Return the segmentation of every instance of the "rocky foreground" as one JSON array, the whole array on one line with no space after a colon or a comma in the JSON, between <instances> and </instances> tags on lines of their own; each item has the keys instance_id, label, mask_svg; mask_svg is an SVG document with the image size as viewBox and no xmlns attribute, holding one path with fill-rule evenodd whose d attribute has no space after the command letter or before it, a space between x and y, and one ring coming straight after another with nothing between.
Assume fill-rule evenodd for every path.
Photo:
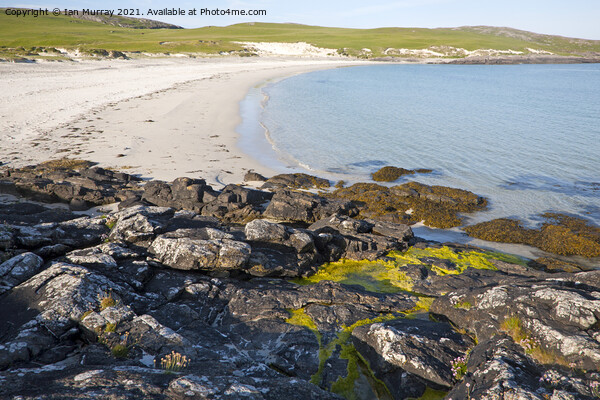
<instances>
[{"instance_id":1,"label":"rocky foreground","mask_svg":"<svg viewBox=\"0 0 600 400\"><path fill-rule=\"evenodd\" d=\"M548 273L531 268L520 258L451 244L429 243L414 237L409 226L388 220L363 218L355 202L298 191L293 187L322 185L321 181L305 176L280 176L265 184L266 191L231 185L218 192L199 179L180 178L172 182L142 182L133 176L76 163L0 170L0 193L14 195L20 202L0 204L0 399L338 399L591 399L600 397L600 271ZM118 201L120 210L92 217L38 203L69 202L72 211ZM447 198L431 192L427 201L448 202ZM410 195L417 199L424 191L419 186Z\"/></svg>"}]
</instances>

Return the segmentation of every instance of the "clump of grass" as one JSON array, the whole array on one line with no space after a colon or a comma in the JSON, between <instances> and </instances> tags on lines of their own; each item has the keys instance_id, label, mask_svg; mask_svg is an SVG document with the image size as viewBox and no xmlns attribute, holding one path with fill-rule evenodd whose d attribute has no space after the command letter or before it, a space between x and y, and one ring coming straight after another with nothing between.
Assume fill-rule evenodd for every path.
<instances>
[{"instance_id":1,"label":"clump of grass","mask_svg":"<svg viewBox=\"0 0 600 400\"><path fill-rule=\"evenodd\" d=\"M112 292L104 292L100 294L98 294L98 299L100 307L100 311L102 311L110 307L112 307L116 306L116 301L112 296Z\"/></svg>"},{"instance_id":2,"label":"clump of grass","mask_svg":"<svg viewBox=\"0 0 600 400\"><path fill-rule=\"evenodd\" d=\"M500 325L500 329L508 334L517 342L519 342L527 337L522 327L521 326L521 322L520 317L512 316L505 319Z\"/></svg>"},{"instance_id":3,"label":"clump of grass","mask_svg":"<svg viewBox=\"0 0 600 400\"><path fill-rule=\"evenodd\" d=\"M180 372L189 365L190 359L184 355L174 351L170 352L172 353L166 355L165 357L161 358L160 367L168 372Z\"/></svg>"},{"instance_id":4,"label":"clump of grass","mask_svg":"<svg viewBox=\"0 0 600 400\"><path fill-rule=\"evenodd\" d=\"M93 313L93 310L89 310L85 312L84 312L81 317L81 320L83 320L92 313Z\"/></svg>"},{"instance_id":5,"label":"clump of grass","mask_svg":"<svg viewBox=\"0 0 600 400\"><path fill-rule=\"evenodd\" d=\"M105 327L104 332L108 333L112 332L116 332L116 323L107 323Z\"/></svg>"},{"instance_id":6,"label":"clump of grass","mask_svg":"<svg viewBox=\"0 0 600 400\"><path fill-rule=\"evenodd\" d=\"M126 345L119 343L118 343L111 348L111 352L114 357L117 358L127 358L129 354L129 349Z\"/></svg>"}]
</instances>

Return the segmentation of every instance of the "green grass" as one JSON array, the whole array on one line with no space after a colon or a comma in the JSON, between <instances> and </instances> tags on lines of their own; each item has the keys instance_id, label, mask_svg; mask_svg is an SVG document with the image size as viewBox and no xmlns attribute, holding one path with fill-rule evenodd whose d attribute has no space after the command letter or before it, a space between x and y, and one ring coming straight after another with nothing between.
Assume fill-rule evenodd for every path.
<instances>
[{"instance_id":1,"label":"green grass","mask_svg":"<svg viewBox=\"0 0 600 400\"><path fill-rule=\"evenodd\" d=\"M293 24L245 23L222 27L207 27L195 29L139 29L125 28L72 18L67 16L41 16L37 18L18 18L0 13L0 44L5 48L57 47L78 48L85 50L99 49L123 51L137 51L158 53L181 52L218 54L223 51L235 51L243 48L234 41L298 42L303 41L321 47L346 50L348 54L357 55L363 47L371 49L374 55L381 55L386 48L424 49L433 46L451 46L470 50L490 48L494 49L526 51L527 47L561 53L600 51L600 41L579 41L553 36L526 34L515 37L499 34L493 31L481 31L463 28L457 29L392 28L362 29L332 28Z\"/></svg>"}]
</instances>

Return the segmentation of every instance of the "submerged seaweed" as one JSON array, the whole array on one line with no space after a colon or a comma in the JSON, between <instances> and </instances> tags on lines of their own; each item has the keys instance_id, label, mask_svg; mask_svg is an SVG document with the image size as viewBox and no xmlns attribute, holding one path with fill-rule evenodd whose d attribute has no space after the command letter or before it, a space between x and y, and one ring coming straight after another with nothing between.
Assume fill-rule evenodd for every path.
<instances>
[{"instance_id":1,"label":"submerged seaweed","mask_svg":"<svg viewBox=\"0 0 600 400\"><path fill-rule=\"evenodd\" d=\"M470 236L489 241L525 244L536 247L548 252L560 255L578 255L586 257L600 257L600 228L583 219L562 214L554 213L547 213L542 215L545 221L538 229L525 228L519 220L503 218L481 223L463 228Z\"/></svg>"}]
</instances>

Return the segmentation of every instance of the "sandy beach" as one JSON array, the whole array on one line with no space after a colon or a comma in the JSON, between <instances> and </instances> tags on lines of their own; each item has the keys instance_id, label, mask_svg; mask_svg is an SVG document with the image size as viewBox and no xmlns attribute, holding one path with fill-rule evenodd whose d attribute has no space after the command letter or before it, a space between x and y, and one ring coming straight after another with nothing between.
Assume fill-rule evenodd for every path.
<instances>
[{"instance_id":1,"label":"sandy beach","mask_svg":"<svg viewBox=\"0 0 600 400\"><path fill-rule=\"evenodd\" d=\"M237 145L238 137L235 128L240 123L239 104L251 87L284 77L315 70L360 64L355 61L288 58L270 58L170 59L109 60L72 63L0 64L0 129L1 135L0 162L16 167L64 157L91 160L102 166L120 169L147 178L170 180L180 176L199 177L218 187L228 183L241 183L246 170L253 170L268 175L274 173L245 154Z\"/></svg>"}]
</instances>

